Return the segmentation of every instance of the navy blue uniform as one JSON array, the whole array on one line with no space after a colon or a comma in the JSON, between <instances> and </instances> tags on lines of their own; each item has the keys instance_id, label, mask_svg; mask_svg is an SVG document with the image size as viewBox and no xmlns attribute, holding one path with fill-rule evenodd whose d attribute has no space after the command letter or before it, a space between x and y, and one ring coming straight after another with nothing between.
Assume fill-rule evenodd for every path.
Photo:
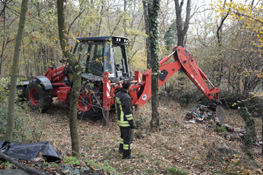
<instances>
[{"instance_id":1,"label":"navy blue uniform","mask_svg":"<svg viewBox=\"0 0 263 175\"><path fill-rule=\"evenodd\" d=\"M125 89L120 89L120 91L116 94L115 103L116 111L118 118L118 123L120 127L121 134L119 151L122 152L123 150L123 158L130 158L131 151L132 149L133 133L132 129L134 128L133 114L131 98L130 97Z\"/></svg>"}]
</instances>

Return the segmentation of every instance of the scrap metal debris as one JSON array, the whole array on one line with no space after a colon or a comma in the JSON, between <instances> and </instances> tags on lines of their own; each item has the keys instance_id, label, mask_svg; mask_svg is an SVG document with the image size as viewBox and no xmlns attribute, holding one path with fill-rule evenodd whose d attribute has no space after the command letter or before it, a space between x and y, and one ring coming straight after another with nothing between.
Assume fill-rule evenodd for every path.
<instances>
[{"instance_id":1,"label":"scrap metal debris","mask_svg":"<svg viewBox=\"0 0 263 175\"><path fill-rule=\"evenodd\" d=\"M197 123L197 122L206 124L205 128L207 129L221 127L221 131L216 131L218 132L222 132L219 134L223 136L228 140L232 140L230 141L236 140L241 141L243 140L247 130L239 128L235 128L231 126L228 124L223 124L225 118L225 114L224 111L221 106L217 107L216 111L212 110L208 107L204 105L198 104L194 106L194 108L190 111L186 111L186 114L183 120L186 123ZM253 137L253 143L258 146L263 145L263 143L261 140L261 133L256 133Z\"/></svg>"},{"instance_id":2,"label":"scrap metal debris","mask_svg":"<svg viewBox=\"0 0 263 175\"><path fill-rule=\"evenodd\" d=\"M211 119L215 118L216 114L215 111L210 110L207 106L199 104L195 105L193 109L190 111L186 111L186 115L184 119L184 122L186 123L190 122L188 123L204 122L204 120ZM216 120L219 122L220 122L217 118Z\"/></svg>"}]
</instances>

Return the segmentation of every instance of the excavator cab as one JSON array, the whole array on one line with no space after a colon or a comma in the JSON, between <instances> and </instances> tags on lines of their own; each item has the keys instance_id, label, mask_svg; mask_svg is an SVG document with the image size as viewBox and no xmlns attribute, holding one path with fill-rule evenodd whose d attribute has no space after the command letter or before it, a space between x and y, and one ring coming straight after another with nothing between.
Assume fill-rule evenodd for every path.
<instances>
[{"instance_id":1,"label":"excavator cab","mask_svg":"<svg viewBox=\"0 0 263 175\"><path fill-rule=\"evenodd\" d=\"M92 78L97 77L95 78L102 77L104 72L109 72L109 78L114 81L120 80L125 77L130 77L128 62L126 54L126 46L128 39L124 37L108 36L101 37L91 37L77 38L78 40L77 44L74 51L76 58L79 59L84 70L83 76Z\"/></svg>"}]
</instances>

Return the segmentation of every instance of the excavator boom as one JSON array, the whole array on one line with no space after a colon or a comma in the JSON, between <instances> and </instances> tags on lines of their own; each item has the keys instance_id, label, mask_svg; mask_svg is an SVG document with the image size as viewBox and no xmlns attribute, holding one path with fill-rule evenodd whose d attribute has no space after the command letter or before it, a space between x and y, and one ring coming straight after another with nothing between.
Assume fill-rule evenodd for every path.
<instances>
[{"instance_id":1,"label":"excavator boom","mask_svg":"<svg viewBox=\"0 0 263 175\"><path fill-rule=\"evenodd\" d=\"M168 79L180 69L182 70L204 95L207 99L213 102L217 106L222 104L219 100L220 89L216 88L202 71L197 65L193 57L185 48L179 46L173 48L173 52L168 56L165 57L159 62L160 66L159 83L159 87L165 83ZM152 69L150 69L145 72L140 77L140 71L135 71L135 77L131 84L131 88L129 94L132 99L132 106L139 107L145 104L150 98L152 94L151 87L151 79ZM105 72L103 78L103 95L103 111L108 111L114 103L115 94L122 85L120 81L116 84L111 82L108 78L109 76L109 72ZM219 108L222 110L216 110L218 116L223 116L224 119L224 113L223 108ZM208 88L204 80L206 80L210 84L211 88ZM167 62L172 55L174 60L170 62ZM221 114L218 114L218 111L221 112Z\"/></svg>"},{"instance_id":2,"label":"excavator boom","mask_svg":"<svg viewBox=\"0 0 263 175\"><path fill-rule=\"evenodd\" d=\"M180 69L185 73L188 77L197 87L205 96L208 100L213 101L218 101L219 99L220 90L213 85L208 79L207 77L197 65L193 57L185 48L179 46L173 48L173 53L165 57L159 62L160 66L159 83L159 87L165 83L170 77ZM133 105L140 107L148 101L151 96L151 77L152 69L148 69L142 76L142 82L138 83L134 83L132 86L132 90L130 91L130 95L132 98ZM169 60L170 56L174 56L174 61L167 63L165 63ZM207 80L211 87L210 90L204 80ZM215 94L215 97L212 95Z\"/></svg>"}]
</instances>

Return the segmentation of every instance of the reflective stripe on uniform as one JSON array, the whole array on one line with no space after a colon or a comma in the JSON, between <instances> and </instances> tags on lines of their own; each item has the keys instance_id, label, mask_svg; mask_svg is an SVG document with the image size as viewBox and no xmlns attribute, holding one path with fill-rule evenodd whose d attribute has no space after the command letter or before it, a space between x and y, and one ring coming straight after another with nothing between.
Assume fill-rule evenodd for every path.
<instances>
[{"instance_id":1,"label":"reflective stripe on uniform","mask_svg":"<svg viewBox=\"0 0 263 175\"><path fill-rule=\"evenodd\" d=\"M129 150L130 149L131 151L132 147L132 144L123 144L123 149L125 150ZM129 149L129 147L130 147L130 148Z\"/></svg>"},{"instance_id":2,"label":"reflective stripe on uniform","mask_svg":"<svg viewBox=\"0 0 263 175\"><path fill-rule=\"evenodd\" d=\"M124 121L124 115L121 102L119 98L120 97L116 97L117 101L116 99L116 103L119 105L120 113L120 121Z\"/></svg>"},{"instance_id":3,"label":"reflective stripe on uniform","mask_svg":"<svg viewBox=\"0 0 263 175\"><path fill-rule=\"evenodd\" d=\"M121 106L121 102L119 97L116 97L115 100L116 112L117 114L117 104L120 108Z\"/></svg>"},{"instance_id":4,"label":"reflective stripe on uniform","mask_svg":"<svg viewBox=\"0 0 263 175\"><path fill-rule=\"evenodd\" d=\"M122 106L122 104L119 97L116 97L115 102L116 106L118 106L120 111L120 117L118 121L119 126L122 127L130 127L129 122L124 120L128 119L126 120L131 120L133 119L132 114L125 115L126 119L124 118L124 114Z\"/></svg>"},{"instance_id":5,"label":"reflective stripe on uniform","mask_svg":"<svg viewBox=\"0 0 263 175\"><path fill-rule=\"evenodd\" d=\"M124 121L124 114L122 110L122 107L120 105L120 121Z\"/></svg>"},{"instance_id":6,"label":"reflective stripe on uniform","mask_svg":"<svg viewBox=\"0 0 263 175\"><path fill-rule=\"evenodd\" d=\"M123 138L120 138L120 144L123 144Z\"/></svg>"},{"instance_id":7,"label":"reflective stripe on uniform","mask_svg":"<svg viewBox=\"0 0 263 175\"><path fill-rule=\"evenodd\" d=\"M129 144L123 144L123 149L125 150L129 150Z\"/></svg>"},{"instance_id":8,"label":"reflective stripe on uniform","mask_svg":"<svg viewBox=\"0 0 263 175\"><path fill-rule=\"evenodd\" d=\"M132 120L133 118L132 114L129 114L127 115L124 116L128 119L126 120Z\"/></svg>"},{"instance_id":9,"label":"reflective stripe on uniform","mask_svg":"<svg viewBox=\"0 0 263 175\"><path fill-rule=\"evenodd\" d=\"M124 127L129 127L130 126L128 122L129 121L122 121L118 120L118 122L119 126Z\"/></svg>"}]
</instances>

